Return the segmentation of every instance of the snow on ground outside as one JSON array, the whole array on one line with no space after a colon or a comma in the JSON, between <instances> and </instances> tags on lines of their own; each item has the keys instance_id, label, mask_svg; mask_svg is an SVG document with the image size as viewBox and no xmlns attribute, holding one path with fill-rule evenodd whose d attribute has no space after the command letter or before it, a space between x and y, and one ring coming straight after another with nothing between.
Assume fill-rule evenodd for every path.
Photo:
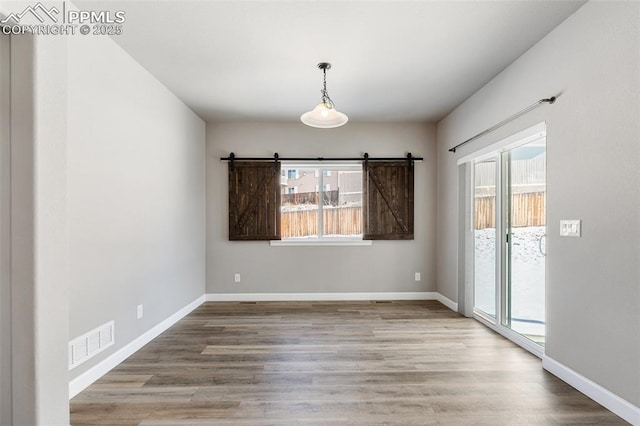
<instances>
[{"instance_id":1,"label":"snow on ground outside","mask_svg":"<svg viewBox=\"0 0 640 426\"><path fill-rule=\"evenodd\" d=\"M545 322L544 301L545 260L539 248L539 241L546 231L546 227L521 227L512 229L512 318L517 319L522 319L527 321L512 320L512 328L520 333L535 335L544 335L544 328L542 324L532 323L528 321ZM496 233L495 228L486 228L475 231L475 306L488 314L495 314L495 243Z\"/></svg>"}]
</instances>

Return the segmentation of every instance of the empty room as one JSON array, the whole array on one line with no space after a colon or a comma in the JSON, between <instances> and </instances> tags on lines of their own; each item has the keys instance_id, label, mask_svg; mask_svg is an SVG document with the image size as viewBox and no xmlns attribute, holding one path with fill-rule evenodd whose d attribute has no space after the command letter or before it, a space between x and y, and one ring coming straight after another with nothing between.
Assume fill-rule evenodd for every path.
<instances>
[{"instance_id":1,"label":"empty room","mask_svg":"<svg viewBox=\"0 0 640 426\"><path fill-rule=\"evenodd\" d=\"M640 1L591 0L453 1L176 1L77 0L73 1L0 1L0 425L613 425L640 423Z\"/></svg>"}]
</instances>

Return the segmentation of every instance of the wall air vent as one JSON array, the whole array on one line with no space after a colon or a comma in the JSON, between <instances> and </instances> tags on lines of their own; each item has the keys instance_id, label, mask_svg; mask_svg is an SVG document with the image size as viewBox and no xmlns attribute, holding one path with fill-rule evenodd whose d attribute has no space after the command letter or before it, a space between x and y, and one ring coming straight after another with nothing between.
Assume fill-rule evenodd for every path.
<instances>
[{"instance_id":1,"label":"wall air vent","mask_svg":"<svg viewBox=\"0 0 640 426\"><path fill-rule=\"evenodd\" d=\"M109 322L75 339L69 343L69 371L96 355L110 346L114 344L114 320Z\"/></svg>"}]
</instances>

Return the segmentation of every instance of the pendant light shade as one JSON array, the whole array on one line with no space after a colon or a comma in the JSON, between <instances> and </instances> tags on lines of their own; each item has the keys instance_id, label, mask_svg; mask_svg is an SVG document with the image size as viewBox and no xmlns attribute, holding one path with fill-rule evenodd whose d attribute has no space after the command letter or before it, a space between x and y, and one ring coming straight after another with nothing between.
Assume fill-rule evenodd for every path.
<instances>
[{"instance_id":1,"label":"pendant light shade","mask_svg":"<svg viewBox=\"0 0 640 426\"><path fill-rule=\"evenodd\" d=\"M318 64L318 68L323 69L323 88L321 91L322 96L321 101L314 109L301 115L301 121L306 125L317 128L332 128L339 127L347 123L348 117L344 114L336 110L333 102L329 96L326 87L326 70L331 68L331 64L325 62Z\"/></svg>"},{"instance_id":2,"label":"pendant light shade","mask_svg":"<svg viewBox=\"0 0 640 426\"><path fill-rule=\"evenodd\" d=\"M312 110L305 113L301 116L301 121L308 126L319 128L333 128L342 126L348 121L348 117L344 114L338 111L330 105L326 103L320 103Z\"/></svg>"}]
</instances>

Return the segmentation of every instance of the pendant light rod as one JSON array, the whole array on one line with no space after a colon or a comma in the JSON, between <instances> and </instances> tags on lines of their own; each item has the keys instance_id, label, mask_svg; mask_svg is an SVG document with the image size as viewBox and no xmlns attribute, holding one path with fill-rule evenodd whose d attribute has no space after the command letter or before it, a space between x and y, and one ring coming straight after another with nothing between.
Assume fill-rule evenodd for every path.
<instances>
[{"instance_id":1,"label":"pendant light rod","mask_svg":"<svg viewBox=\"0 0 640 426\"><path fill-rule=\"evenodd\" d=\"M327 104L330 108L334 108L334 104L328 94L327 88L326 77L326 71L331 68L331 64L327 62L322 62L318 64L318 68L323 71L323 89L321 90L322 98L322 103Z\"/></svg>"}]
</instances>

